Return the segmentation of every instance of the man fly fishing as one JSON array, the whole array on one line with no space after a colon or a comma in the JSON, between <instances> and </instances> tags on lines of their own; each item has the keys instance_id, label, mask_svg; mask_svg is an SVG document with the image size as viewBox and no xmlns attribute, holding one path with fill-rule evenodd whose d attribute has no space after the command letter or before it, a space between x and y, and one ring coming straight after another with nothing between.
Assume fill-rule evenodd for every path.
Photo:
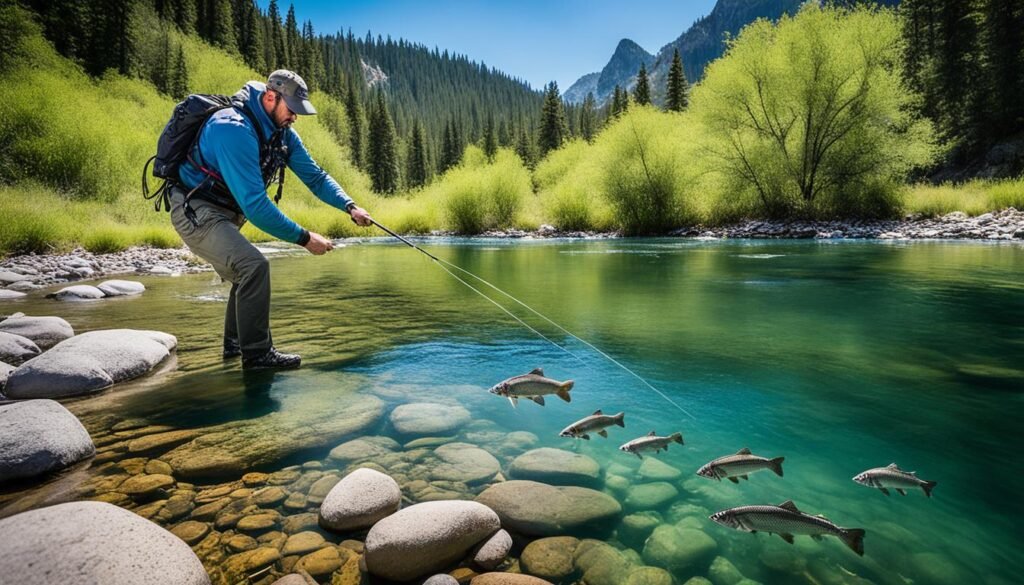
<instances>
[{"instance_id":1,"label":"man fly fishing","mask_svg":"<svg viewBox=\"0 0 1024 585\"><path fill-rule=\"evenodd\" d=\"M317 113L308 99L308 89L303 79L292 71L280 70L271 73L266 84L251 80L232 99L232 105L215 110L204 122L167 194L174 228L193 252L210 263L219 275L232 284L225 317L223 354L225 359L241 356L243 369L296 368L302 363L299 355L281 353L274 347L269 324L271 291L269 262L239 231L246 220L275 238L303 246L312 254L322 255L334 248L327 238L301 227L272 203L266 190L273 180L283 181L285 165L322 201L348 213L359 226L371 226L370 214L356 205L337 182L314 161L291 126L298 116Z\"/></svg>"}]
</instances>

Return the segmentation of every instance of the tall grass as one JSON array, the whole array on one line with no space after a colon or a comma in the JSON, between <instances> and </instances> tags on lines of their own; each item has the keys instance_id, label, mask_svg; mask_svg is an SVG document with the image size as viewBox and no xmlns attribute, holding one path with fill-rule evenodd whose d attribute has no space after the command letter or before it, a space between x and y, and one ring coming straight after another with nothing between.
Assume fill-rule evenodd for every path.
<instances>
[{"instance_id":1,"label":"tall grass","mask_svg":"<svg viewBox=\"0 0 1024 585\"><path fill-rule=\"evenodd\" d=\"M987 180L976 180L955 186L950 184L936 185L928 185L920 184L909 187L904 200L905 213L915 213L930 217L935 217L958 211L974 216L1011 207L1024 211L1024 177L1012 180L999 181Z\"/></svg>"}]
</instances>

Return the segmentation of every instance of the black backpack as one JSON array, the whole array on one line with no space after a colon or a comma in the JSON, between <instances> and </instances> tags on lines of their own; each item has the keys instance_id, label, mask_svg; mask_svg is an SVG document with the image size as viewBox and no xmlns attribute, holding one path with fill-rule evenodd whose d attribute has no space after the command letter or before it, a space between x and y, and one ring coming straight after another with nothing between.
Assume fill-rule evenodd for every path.
<instances>
[{"instance_id":1,"label":"black backpack","mask_svg":"<svg viewBox=\"0 0 1024 585\"><path fill-rule=\"evenodd\" d=\"M283 160L275 160L274 169L266 169L269 157L264 155L269 151L257 123L246 110L243 103L234 96L210 94L192 94L176 105L170 119L158 139L156 155L147 160L142 173L142 193L146 200L155 200L154 209L159 212L161 207L170 212L169 190L179 182L179 168L187 160L198 141L205 123L215 112L228 108L235 108L252 122L260 142L261 164L265 181L269 185L268 176L276 175L279 184L275 204L280 200L284 176ZM152 176L163 180L162 184L151 194L149 190L148 171L152 162ZM221 183L220 187L226 192L226 187Z\"/></svg>"}]
</instances>

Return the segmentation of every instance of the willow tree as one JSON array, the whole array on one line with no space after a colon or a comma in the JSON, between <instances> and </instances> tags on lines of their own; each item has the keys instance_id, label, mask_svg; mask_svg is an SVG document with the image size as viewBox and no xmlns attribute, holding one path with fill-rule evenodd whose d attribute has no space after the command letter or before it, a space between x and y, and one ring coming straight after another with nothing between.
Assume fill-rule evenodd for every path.
<instances>
[{"instance_id":1,"label":"willow tree","mask_svg":"<svg viewBox=\"0 0 1024 585\"><path fill-rule=\"evenodd\" d=\"M928 163L933 156L931 125L912 116L910 105L916 99L900 77L900 24L895 14L888 10L823 8L808 4L793 17L784 17L776 26L762 19L745 28L729 46L726 56L709 66L704 81L697 87L692 105L708 128L713 163L740 191L753 194L764 212L770 216L889 216L899 210L898 187L912 168Z\"/></svg>"}]
</instances>

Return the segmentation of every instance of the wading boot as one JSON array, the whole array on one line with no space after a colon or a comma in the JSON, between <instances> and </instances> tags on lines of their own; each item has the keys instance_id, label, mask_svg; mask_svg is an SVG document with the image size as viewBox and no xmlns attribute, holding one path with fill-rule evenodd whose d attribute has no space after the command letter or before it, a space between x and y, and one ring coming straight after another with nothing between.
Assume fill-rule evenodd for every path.
<instances>
[{"instance_id":1,"label":"wading boot","mask_svg":"<svg viewBox=\"0 0 1024 585\"><path fill-rule=\"evenodd\" d=\"M223 360L229 360L242 356L241 348L237 340L233 340L225 339L223 349Z\"/></svg>"},{"instance_id":2,"label":"wading boot","mask_svg":"<svg viewBox=\"0 0 1024 585\"><path fill-rule=\"evenodd\" d=\"M273 347L263 355L255 358L244 358L242 365L243 369L248 370L271 369L289 369L298 368L301 363L301 356L294 354L285 354L278 351Z\"/></svg>"}]
</instances>

